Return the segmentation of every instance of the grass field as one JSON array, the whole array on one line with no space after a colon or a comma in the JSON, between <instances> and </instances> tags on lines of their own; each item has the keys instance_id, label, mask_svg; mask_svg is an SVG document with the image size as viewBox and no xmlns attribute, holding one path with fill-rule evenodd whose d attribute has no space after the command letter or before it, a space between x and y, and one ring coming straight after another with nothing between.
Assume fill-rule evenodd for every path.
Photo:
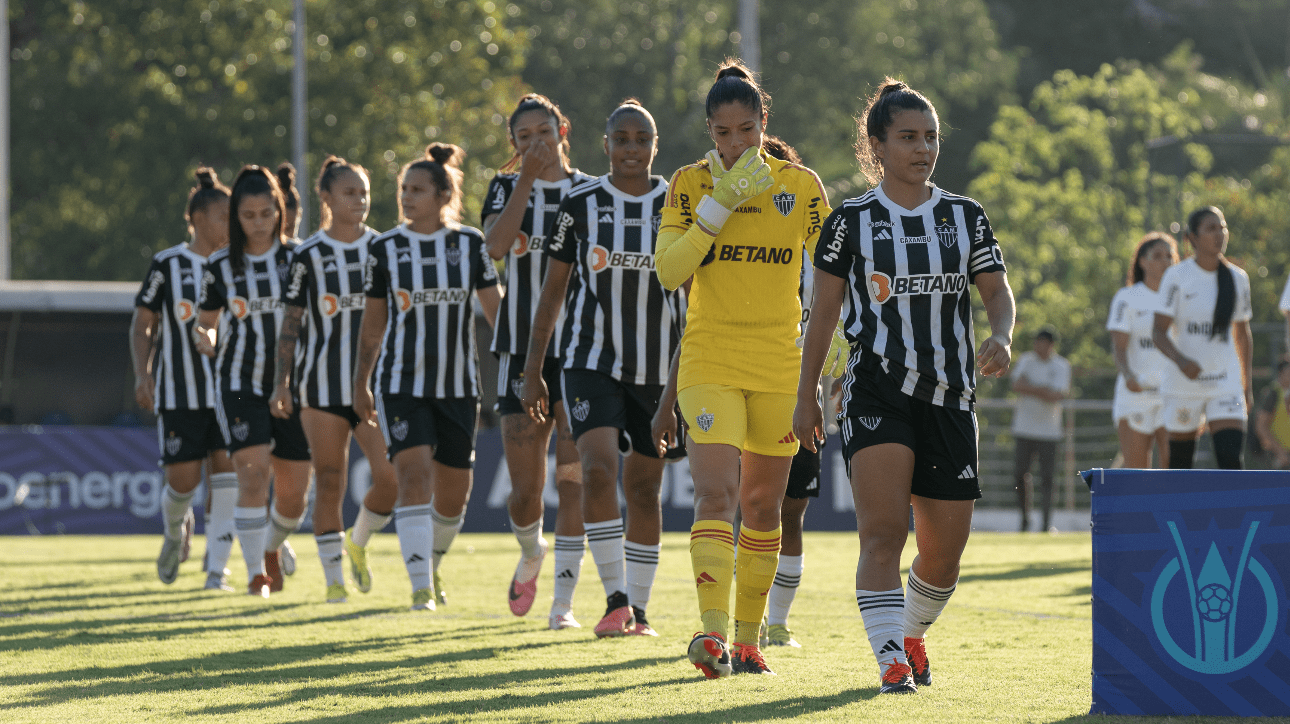
<instances>
[{"instance_id":1,"label":"grass field","mask_svg":"<svg viewBox=\"0 0 1290 724\"><path fill-rule=\"evenodd\" d=\"M574 609L586 629L553 632L545 629L551 575L548 563L534 609L524 620L511 616L504 600L518 550L510 535L462 535L443 566L450 604L433 613L409 611L410 590L393 534L378 535L371 546L375 585L371 594L351 593L349 604L327 605L316 550L308 535L295 536L300 570L272 600L203 591L197 559L184 565L179 580L169 588L157 582L154 563L159 537L0 537L0 722L157 721L352 722L561 721L688 722L765 720L951 722L1164 722L1165 718L1090 717L1090 543L1088 535L979 534L968 545L958 592L927 640L936 682L913 697L876 697L877 673L852 596L857 547L854 534L808 533L806 568L790 621L803 649L770 649L767 659L779 676L704 680L684 659L685 644L698 626L686 535L666 534L649 619L661 637L596 641L589 630L603 613L604 597L588 554ZM246 580L235 547L231 583Z\"/></svg>"}]
</instances>

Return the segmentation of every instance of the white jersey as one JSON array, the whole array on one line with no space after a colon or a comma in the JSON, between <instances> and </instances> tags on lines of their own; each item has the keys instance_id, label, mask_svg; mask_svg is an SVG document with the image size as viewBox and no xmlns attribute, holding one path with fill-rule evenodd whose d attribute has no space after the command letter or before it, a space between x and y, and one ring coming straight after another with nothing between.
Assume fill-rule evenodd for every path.
<instances>
[{"instance_id":1,"label":"white jersey","mask_svg":"<svg viewBox=\"0 0 1290 724\"><path fill-rule=\"evenodd\" d=\"M1158 392L1169 366L1175 366L1156 347L1153 340L1154 316L1158 305L1156 292L1152 290L1142 281L1117 291L1112 301L1106 327L1109 331L1126 333L1129 337L1126 353L1129 368L1145 391ZM1123 384L1123 374L1117 380L1117 385ZM1171 330L1170 335L1176 339L1176 333Z\"/></svg>"},{"instance_id":2,"label":"white jersey","mask_svg":"<svg viewBox=\"0 0 1290 724\"><path fill-rule=\"evenodd\" d=\"M1290 279L1288 279L1278 305L1279 309L1283 314L1289 312L1290 312Z\"/></svg>"},{"instance_id":3,"label":"white jersey","mask_svg":"<svg viewBox=\"0 0 1290 724\"><path fill-rule=\"evenodd\" d=\"M1202 369L1196 380L1189 380L1174 363L1167 364L1163 389L1165 395L1206 397L1225 390L1242 389L1240 361L1231 334L1211 336L1212 319L1218 292L1217 273L1201 269L1192 257L1169 268L1165 273L1158 296L1156 312L1173 318L1173 329L1176 334L1175 345L1182 354L1196 362ZM1232 318L1233 322L1249 321L1252 317L1250 283L1247 274L1240 268L1230 264L1236 296Z\"/></svg>"}]
</instances>

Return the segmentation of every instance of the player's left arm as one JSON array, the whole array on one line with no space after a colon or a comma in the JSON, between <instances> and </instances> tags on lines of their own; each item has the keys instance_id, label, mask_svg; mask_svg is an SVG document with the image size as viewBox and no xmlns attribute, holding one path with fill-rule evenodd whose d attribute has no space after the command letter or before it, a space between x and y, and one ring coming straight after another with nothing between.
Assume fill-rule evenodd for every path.
<instances>
[{"instance_id":1,"label":"player's left arm","mask_svg":"<svg viewBox=\"0 0 1290 724\"><path fill-rule=\"evenodd\" d=\"M481 241L477 274L474 281L475 293L485 317L491 328L495 329L498 310L500 305L501 297L501 289L496 269L489 253L487 245Z\"/></svg>"},{"instance_id":2,"label":"player's left arm","mask_svg":"<svg viewBox=\"0 0 1290 724\"><path fill-rule=\"evenodd\" d=\"M1253 408L1252 371L1253 347L1252 336L1249 323L1252 316L1251 294L1248 276L1238 266L1240 284L1237 291L1238 296L1233 325L1233 337L1240 360L1244 392L1247 411Z\"/></svg>"}]
</instances>

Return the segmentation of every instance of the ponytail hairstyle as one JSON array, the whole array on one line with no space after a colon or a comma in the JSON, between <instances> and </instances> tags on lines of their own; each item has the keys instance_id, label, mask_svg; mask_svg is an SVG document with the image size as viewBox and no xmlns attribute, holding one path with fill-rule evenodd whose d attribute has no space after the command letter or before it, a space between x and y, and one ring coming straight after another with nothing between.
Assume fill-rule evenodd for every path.
<instances>
[{"instance_id":1,"label":"ponytail hairstyle","mask_svg":"<svg viewBox=\"0 0 1290 724\"><path fill-rule=\"evenodd\" d=\"M361 177L371 178L365 168L335 155L328 155L322 165L319 176L315 185L315 190L319 195L321 202L321 193L326 192L330 193L332 185L345 171L349 171ZM330 226L332 218L332 213L326 202L320 204L320 229Z\"/></svg>"},{"instance_id":2,"label":"ponytail hairstyle","mask_svg":"<svg viewBox=\"0 0 1290 724\"><path fill-rule=\"evenodd\" d=\"M277 168L275 172L279 187L284 199L285 209L294 212L299 209L300 196L296 184L296 169L290 162L283 162Z\"/></svg>"},{"instance_id":3,"label":"ponytail hairstyle","mask_svg":"<svg viewBox=\"0 0 1290 724\"><path fill-rule=\"evenodd\" d=\"M1235 286L1232 272L1228 262L1219 254L1217 271L1217 299L1211 323L1210 339L1217 337L1227 341L1235 306ZM1194 247L1194 239L1206 217L1212 215L1221 219L1223 214L1217 207L1207 206L1194 211L1188 216L1187 223L1188 233Z\"/></svg>"},{"instance_id":4,"label":"ponytail hairstyle","mask_svg":"<svg viewBox=\"0 0 1290 724\"><path fill-rule=\"evenodd\" d=\"M279 213L274 233L275 240L281 241L286 209L284 198L275 175L262 166L248 165L243 167L234 181L230 195L229 236L229 253L230 263L235 273L240 273L244 270L247 239L239 218L239 209L242 199L248 196L266 195L270 196Z\"/></svg>"},{"instance_id":5,"label":"ponytail hairstyle","mask_svg":"<svg viewBox=\"0 0 1290 724\"><path fill-rule=\"evenodd\" d=\"M464 175L460 167L466 155L463 149L456 145L435 142L427 146L423 157L404 166L398 177L398 184L400 188L408 172L418 169L424 170L429 174L437 192L450 192L450 200L442 206L441 218L444 223L458 223L462 214L462 186ZM406 221L402 207L402 197L400 193L399 207L400 221Z\"/></svg>"},{"instance_id":6,"label":"ponytail hairstyle","mask_svg":"<svg viewBox=\"0 0 1290 724\"><path fill-rule=\"evenodd\" d=\"M1145 273L1141 265L1141 259L1157 245L1162 244L1167 246L1171 259L1171 263L1177 263L1179 259L1176 241L1172 236L1163 232L1156 231L1145 234L1135 248L1132 265L1126 281L1126 286L1131 286L1137 283L1145 281Z\"/></svg>"},{"instance_id":7,"label":"ponytail hairstyle","mask_svg":"<svg viewBox=\"0 0 1290 724\"><path fill-rule=\"evenodd\" d=\"M567 169L569 164L570 143L568 137L571 127L570 121L552 100L542 94L530 93L521 98L508 120L508 132L514 152L512 157L501 167L500 171L509 173L518 170L523 163L514 134L514 126L517 120L522 114L536 110L545 111L554 121L560 142L558 148L563 166Z\"/></svg>"},{"instance_id":8,"label":"ponytail hairstyle","mask_svg":"<svg viewBox=\"0 0 1290 724\"><path fill-rule=\"evenodd\" d=\"M640 115L648 124L657 136L657 126L651 114L646 110L641 102L636 97L628 97L621 101L617 108L610 114L606 121L606 136L610 133L615 123L624 115L630 113L634 113Z\"/></svg>"},{"instance_id":9,"label":"ponytail hairstyle","mask_svg":"<svg viewBox=\"0 0 1290 724\"><path fill-rule=\"evenodd\" d=\"M868 101L865 109L857 119L857 140L855 146L856 156L863 174L873 186L880 184L884 176L882 165L871 145L870 137L885 142L894 116L898 111L911 110L930 113L937 117L936 109L925 96L901 81L887 77Z\"/></svg>"},{"instance_id":10,"label":"ponytail hairstyle","mask_svg":"<svg viewBox=\"0 0 1290 724\"><path fill-rule=\"evenodd\" d=\"M774 135L766 134L763 137L763 149L772 157L792 164L803 165L801 157L794 147L790 145L782 139Z\"/></svg>"},{"instance_id":11,"label":"ponytail hairstyle","mask_svg":"<svg viewBox=\"0 0 1290 724\"><path fill-rule=\"evenodd\" d=\"M714 84L710 88L706 97L705 106L706 116L710 119L719 107L731 103L739 102L762 118L768 113L772 98L756 82L753 72L737 59L728 57L717 70Z\"/></svg>"},{"instance_id":12,"label":"ponytail hairstyle","mask_svg":"<svg viewBox=\"0 0 1290 724\"><path fill-rule=\"evenodd\" d=\"M199 168L193 173L199 185L190 190L184 217L189 226L192 227L192 219L195 214L204 210L210 204L217 201L228 200L230 193L230 189L221 183L212 168L203 166Z\"/></svg>"}]
</instances>

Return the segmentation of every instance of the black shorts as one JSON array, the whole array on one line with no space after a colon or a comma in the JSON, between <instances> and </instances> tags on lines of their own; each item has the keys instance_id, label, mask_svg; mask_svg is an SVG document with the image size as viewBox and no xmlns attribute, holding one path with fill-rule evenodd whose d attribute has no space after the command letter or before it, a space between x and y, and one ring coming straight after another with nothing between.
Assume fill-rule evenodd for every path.
<instances>
[{"instance_id":1,"label":"black shorts","mask_svg":"<svg viewBox=\"0 0 1290 724\"><path fill-rule=\"evenodd\" d=\"M583 369L564 369L564 394L574 440L589 430L602 427L611 427L620 430L619 448L625 455L630 450L655 459L660 457L652 442L652 423L663 389L662 385L639 385L624 383L600 372Z\"/></svg>"},{"instance_id":2,"label":"black shorts","mask_svg":"<svg viewBox=\"0 0 1290 724\"><path fill-rule=\"evenodd\" d=\"M226 442L220 429L215 410L211 409L196 410L163 410L157 420L158 440L162 466L205 459L211 452L226 448Z\"/></svg>"},{"instance_id":3,"label":"black shorts","mask_svg":"<svg viewBox=\"0 0 1290 724\"><path fill-rule=\"evenodd\" d=\"M311 407L311 409L337 416L346 420L352 430L357 427L360 422L358 415L351 406L337 405L331 406Z\"/></svg>"},{"instance_id":4,"label":"black shorts","mask_svg":"<svg viewBox=\"0 0 1290 724\"><path fill-rule=\"evenodd\" d=\"M817 445L817 451L813 452L802 446L792 459L785 496L792 499L818 498L820 493L819 487L821 466L821 451L825 443L821 440Z\"/></svg>"},{"instance_id":5,"label":"black shorts","mask_svg":"<svg viewBox=\"0 0 1290 724\"><path fill-rule=\"evenodd\" d=\"M974 412L934 405L905 394L880 370L866 370L864 365L859 365L850 389L851 409L859 411L859 415L846 417L841 424L843 451L849 476L851 471L851 459L857 451L870 446L887 443L901 444L911 449L915 456L911 493L922 497L941 500L974 500L981 497L978 475L978 432Z\"/></svg>"},{"instance_id":6,"label":"black shorts","mask_svg":"<svg viewBox=\"0 0 1290 724\"><path fill-rule=\"evenodd\" d=\"M434 448L433 460L445 466L462 469L472 469L475 458L475 445L480 401L475 397L438 399L415 397L408 394L379 395L376 400L378 415L391 461L401 451L424 445Z\"/></svg>"},{"instance_id":7,"label":"black shorts","mask_svg":"<svg viewBox=\"0 0 1290 724\"><path fill-rule=\"evenodd\" d=\"M502 353L499 357L497 413L501 415L516 414L527 414L521 403L521 397L523 385L523 374L526 362L526 355ZM562 361L553 357L545 357L543 364L542 374L548 388L550 410L555 404L562 401L561 376Z\"/></svg>"},{"instance_id":8,"label":"black shorts","mask_svg":"<svg viewBox=\"0 0 1290 724\"><path fill-rule=\"evenodd\" d=\"M221 429L230 454L244 448L262 444L271 444L271 454L278 459L296 461L310 461L309 447L300 420L299 404L295 405L291 417L286 420L271 416L267 399L248 392L221 392L217 407L217 413Z\"/></svg>"}]
</instances>

